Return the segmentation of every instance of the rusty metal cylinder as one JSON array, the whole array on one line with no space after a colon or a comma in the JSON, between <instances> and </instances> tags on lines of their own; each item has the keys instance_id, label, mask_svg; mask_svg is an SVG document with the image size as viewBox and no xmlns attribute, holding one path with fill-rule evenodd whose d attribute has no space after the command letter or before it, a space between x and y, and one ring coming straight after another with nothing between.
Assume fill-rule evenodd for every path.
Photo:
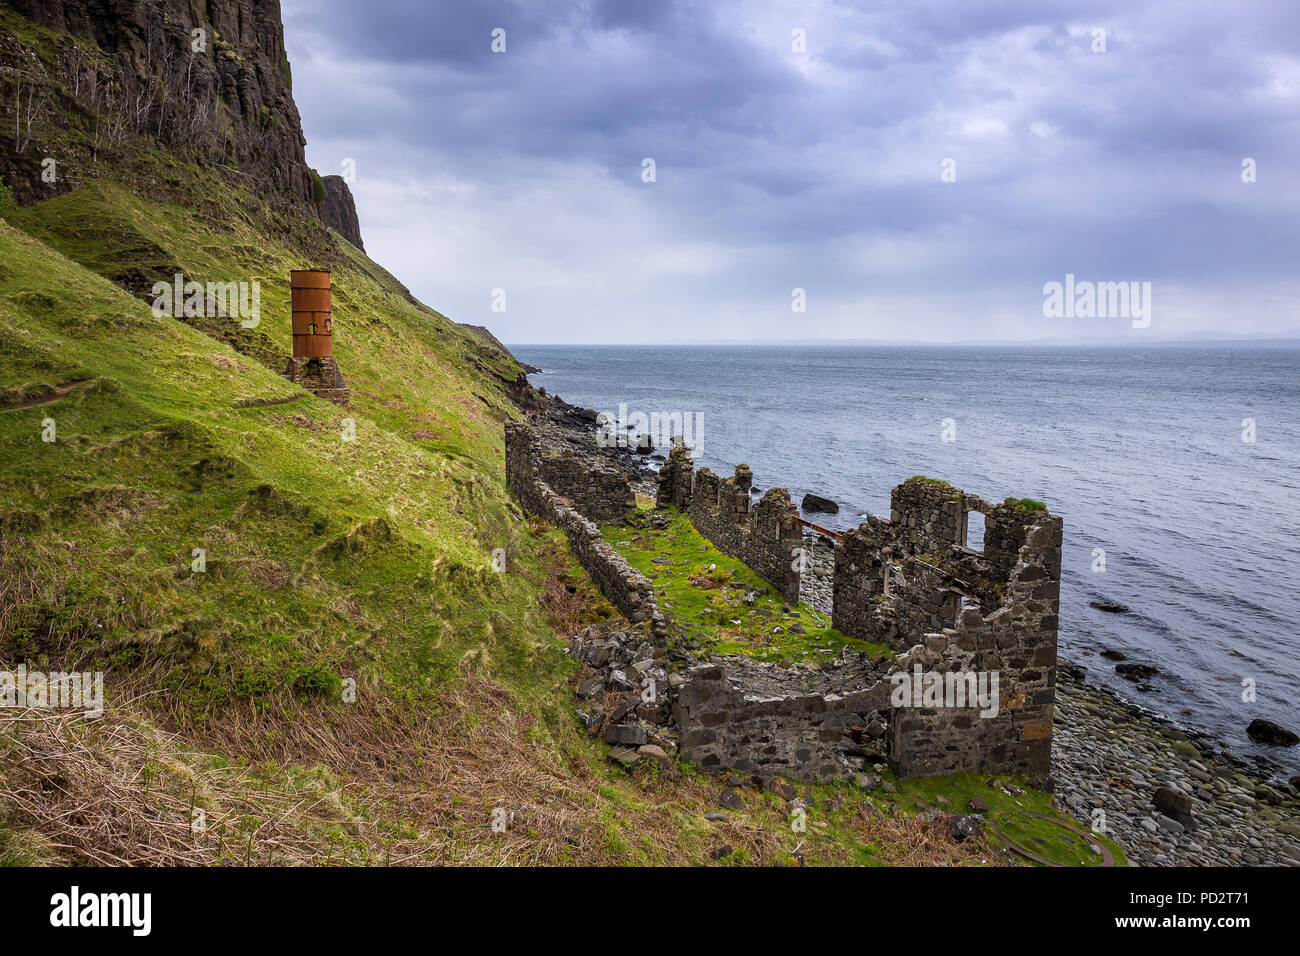
<instances>
[{"instance_id":1,"label":"rusty metal cylinder","mask_svg":"<svg viewBox=\"0 0 1300 956\"><path fill-rule=\"evenodd\" d=\"M328 357L332 355L332 328L330 290L330 272L326 270L291 270L291 316L294 357L311 358Z\"/></svg>"}]
</instances>

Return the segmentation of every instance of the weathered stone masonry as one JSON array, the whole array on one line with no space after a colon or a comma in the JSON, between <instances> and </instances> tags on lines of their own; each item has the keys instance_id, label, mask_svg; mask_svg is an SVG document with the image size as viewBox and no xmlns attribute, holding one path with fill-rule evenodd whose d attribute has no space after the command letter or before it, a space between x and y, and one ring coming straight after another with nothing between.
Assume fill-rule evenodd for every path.
<instances>
[{"instance_id":1,"label":"weathered stone masonry","mask_svg":"<svg viewBox=\"0 0 1300 956\"><path fill-rule=\"evenodd\" d=\"M875 673L862 689L841 695L824 688L820 690L774 686L772 665L702 665L687 672L688 680L678 689L674 711L682 754L706 772L730 770L803 779L840 778L865 767L867 760L886 760L888 685Z\"/></svg>"},{"instance_id":2,"label":"weathered stone masonry","mask_svg":"<svg viewBox=\"0 0 1300 956\"><path fill-rule=\"evenodd\" d=\"M891 765L902 776L1005 769L1042 779L1049 775L1056 664L1062 534L1062 518L1019 502L995 505L941 482L916 477L893 489L890 522L874 518L847 534L835 556L833 622L845 634L901 650L924 643L927 670L998 673L1000 702L997 717L981 717L975 708L896 709L890 728ZM985 545L981 553L964 546L966 522L970 511L985 515Z\"/></svg>"},{"instance_id":3,"label":"weathered stone masonry","mask_svg":"<svg viewBox=\"0 0 1300 956\"><path fill-rule=\"evenodd\" d=\"M507 486L519 499L525 509L544 518L564 532L575 555L605 596L633 623L648 621L655 636L667 635L667 622L657 607L651 581L629 565L623 557L602 538L598 526L586 518L571 503L575 496L598 514L607 514L616 505L619 516L627 511L629 497L636 502L624 478L621 483L610 481L605 473L593 473L585 482L577 459L561 463L547 473L544 454L532 429L524 423L507 422L505 426L505 457ZM561 495L543 478L543 473L572 484L564 486L566 493Z\"/></svg>"},{"instance_id":4,"label":"weathered stone masonry","mask_svg":"<svg viewBox=\"0 0 1300 956\"><path fill-rule=\"evenodd\" d=\"M805 779L843 778L884 760L901 777L969 771L1022 773L1040 785L1049 785L1063 521L1033 502L990 503L939 481L916 477L893 489L890 520L873 517L845 536L836 553L833 581L833 622L844 634L893 648L897 656L881 662L847 649L826 674L791 674L771 665L737 660L696 665L674 680L672 711L680 737L681 756L708 772L735 770ZM780 488L750 507L752 476L745 465L724 481L706 469L693 471L688 451L677 447L660 471L657 505L683 509L700 532L774 585L792 602L799 596L796 551L802 544L797 511ZM657 638L667 635L668 624L658 612L651 584L599 539L599 531L567 505L538 474L544 457L525 426L507 425L507 479L526 506L564 527L580 559L615 605L655 621ZM980 707L893 706L893 676L918 670L965 679L997 673L997 715L982 715ZM612 514L624 493L615 483L592 482L593 507ZM985 516L984 550L966 547L967 515L977 511ZM557 481L583 482L579 468L556 468Z\"/></svg>"},{"instance_id":5,"label":"weathered stone masonry","mask_svg":"<svg viewBox=\"0 0 1300 956\"><path fill-rule=\"evenodd\" d=\"M661 508L671 504L688 513L694 527L723 552L740 560L776 588L789 603L797 603L800 585L798 551L802 546L802 533L797 510L785 489L771 488L756 504L752 503L752 472L747 464L737 466L734 476L724 480L705 467L693 473L688 449L677 445L660 471L656 505Z\"/></svg>"}]
</instances>

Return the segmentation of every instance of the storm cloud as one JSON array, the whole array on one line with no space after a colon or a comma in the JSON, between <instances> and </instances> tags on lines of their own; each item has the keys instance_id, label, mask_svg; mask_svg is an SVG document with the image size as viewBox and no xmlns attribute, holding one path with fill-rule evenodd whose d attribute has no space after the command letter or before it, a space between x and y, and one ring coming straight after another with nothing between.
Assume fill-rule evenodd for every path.
<instances>
[{"instance_id":1,"label":"storm cloud","mask_svg":"<svg viewBox=\"0 0 1300 956\"><path fill-rule=\"evenodd\" d=\"M354 190L367 250L429 304L460 321L489 325L506 342L677 342L714 339L838 338L944 340L1162 335L1211 330L1280 334L1300 329L1300 285L1294 267L1299 218L1300 7L1279 3L1143 2L837 3L427 3L392 0L285 0L286 40L311 163L324 174L355 164ZM1151 282L1154 321L1140 332L1123 319L1045 318L1043 286L1069 273L1083 280ZM805 290L806 312L791 311L794 289ZM1244 161L1253 160L1257 181L1243 182ZM654 160L655 181L643 182L644 160ZM504 290L505 312L492 311L496 289ZM496 30L504 30L505 52L492 50Z\"/></svg>"}]
</instances>

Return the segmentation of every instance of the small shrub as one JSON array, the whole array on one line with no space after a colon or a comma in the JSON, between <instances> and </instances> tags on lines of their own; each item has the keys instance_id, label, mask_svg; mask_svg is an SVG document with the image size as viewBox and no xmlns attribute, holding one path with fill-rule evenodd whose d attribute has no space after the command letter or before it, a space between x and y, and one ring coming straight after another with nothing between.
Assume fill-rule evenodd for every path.
<instances>
[{"instance_id":1,"label":"small shrub","mask_svg":"<svg viewBox=\"0 0 1300 956\"><path fill-rule=\"evenodd\" d=\"M317 665L297 673L292 682L293 691L296 696L303 698L315 696L330 699L339 699L342 693L342 679L327 668Z\"/></svg>"}]
</instances>

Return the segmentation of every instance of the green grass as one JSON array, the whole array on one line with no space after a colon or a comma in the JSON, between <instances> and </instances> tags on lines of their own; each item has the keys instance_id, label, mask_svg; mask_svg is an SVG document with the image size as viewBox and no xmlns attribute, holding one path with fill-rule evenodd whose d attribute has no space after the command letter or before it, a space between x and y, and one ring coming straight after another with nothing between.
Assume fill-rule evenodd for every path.
<instances>
[{"instance_id":1,"label":"green grass","mask_svg":"<svg viewBox=\"0 0 1300 956\"><path fill-rule=\"evenodd\" d=\"M830 619L805 605L789 606L771 585L761 579L742 562L721 552L696 530L685 513L668 508L666 529L631 528L613 523L602 528L603 537L654 583L661 610L672 615L689 633L701 635L714 655L742 655L761 661L830 659L844 647L877 655L890 654L887 648L845 636L830 625ZM744 600L749 593L755 594L752 605Z\"/></svg>"},{"instance_id":2,"label":"green grass","mask_svg":"<svg viewBox=\"0 0 1300 956\"><path fill-rule=\"evenodd\" d=\"M179 205L145 199L120 184L100 181L12 214L30 233L0 224L0 395L35 395L71 379L89 382L54 404L0 410L0 437L7 463L0 475L0 523L27 536L9 558L36 584L18 611L18 640L36 654L60 635L78 640L79 650L120 665L164 662L169 680L198 711L239 698L333 682L342 674L425 688L467 669L500 679L536 701L548 696L566 667L535 606L541 546L521 530L503 486L501 422L512 412L502 384L516 373L515 363L454 323L406 298L388 273L318 227L319 247L309 262L333 270L337 357L354 395L351 409L340 409L294 387L274 367L178 320L159 316L99 273L116 276L137 257L130 237L147 236L158 261L200 280L262 281L261 352L289 355L288 269L305 261L294 236L261 229L256 215L234 213L244 200L195 170L190 173L233 213L214 219ZM505 547L511 574L491 570L491 551ZM207 551L206 573L189 570L194 548ZM55 420L57 442L40 440L45 419ZM356 441L343 441L345 417L355 420ZM241 407L284 397L299 399L288 405Z\"/></svg>"},{"instance_id":3,"label":"green grass","mask_svg":"<svg viewBox=\"0 0 1300 956\"><path fill-rule=\"evenodd\" d=\"M991 778L985 775L964 773L945 776L899 780L885 773L898 789L895 801L901 809L913 813L935 808L953 812L969 812L971 799L979 797L989 809L985 819L995 819L1009 839L1039 856L1063 866L1098 866L1102 858L1091 851L1082 837L1048 821L1026 815L1022 811L1037 813L1078 826L1078 822L1054 808L1051 794L1030 788L1021 777L1002 775ZM1127 866L1126 857L1118 844L1104 835L1093 833L1113 854L1116 866ZM985 830L993 844L1004 845L986 821ZM1015 858L1023 865L1039 865L1019 857Z\"/></svg>"}]
</instances>

